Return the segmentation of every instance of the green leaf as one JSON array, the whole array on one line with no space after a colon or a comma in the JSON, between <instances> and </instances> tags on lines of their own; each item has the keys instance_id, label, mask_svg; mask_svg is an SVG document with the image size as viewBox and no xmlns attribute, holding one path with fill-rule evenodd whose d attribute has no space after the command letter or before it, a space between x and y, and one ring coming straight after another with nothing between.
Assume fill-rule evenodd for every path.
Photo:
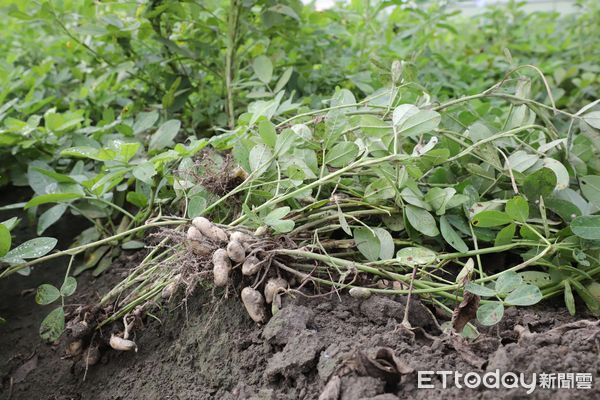
<instances>
[{"instance_id":1,"label":"green leaf","mask_svg":"<svg viewBox=\"0 0 600 400\"><path fill-rule=\"evenodd\" d=\"M106 149L100 149L88 146L79 146L65 149L60 152L61 156L68 157L89 158L98 161L105 161L112 160L118 155L114 150Z\"/></svg>"},{"instance_id":2,"label":"green leaf","mask_svg":"<svg viewBox=\"0 0 600 400\"><path fill-rule=\"evenodd\" d=\"M344 215L339 205L337 205L338 211L337 209L338 214L338 218L340 226L344 232L348 235L352 236L352 232Z\"/></svg>"},{"instance_id":3,"label":"green leaf","mask_svg":"<svg viewBox=\"0 0 600 400\"><path fill-rule=\"evenodd\" d=\"M438 126L441 120L440 114L431 110L420 110L413 105L404 104L399 106L394 110L392 118L393 124L396 128L396 134L399 136L415 136L430 132Z\"/></svg>"},{"instance_id":4,"label":"green leaf","mask_svg":"<svg viewBox=\"0 0 600 400\"><path fill-rule=\"evenodd\" d=\"M65 212L67 208L67 204L57 204L44 212L40 216L38 221L37 230L37 235L42 235L45 230L53 224L58 221Z\"/></svg>"},{"instance_id":5,"label":"green leaf","mask_svg":"<svg viewBox=\"0 0 600 400\"><path fill-rule=\"evenodd\" d=\"M3 224L0 224L0 257L2 257L7 254L10 249L12 241L10 232L8 228Z\"/></svg>"},{"instance_id":6,"label":"green leaf","mask_svg":"<svg viewBox=\"0 0 600 400\"><path fill-rule=\"evenodd\" d=\"M299 136L291 129L284 129L280 134L276 136L276 140L274 148L274 154L279 157L289 152L294 146Z\"/></svg>"},{"instance_id":7,"label":"green leaf","mask_svg":"<svg viewBox=\"0 0 600 400\"><path fill-rule=\"evenodd\" d=\"M84 197L84 195L80 193L53 193L51 194L45 194L35 197L30 200L25 204L24 209L27 209L36 206L48 203L66 202Z\"/></svg>"},{"instance_id":8,"label":"green leaf","mask_svg":"<svg viewBox=\"0 0 600 400\"><path fill-rule=\"evenodd\" d=\"M261 81L266 84L270 82L272 78L273 70L273 66L271 60L267 56L261 55L253 60L252 66L255 73L259 79Z\"/></svg>"},{"instance_id":9,"label":"green leaf","mask_svg":"<svg viewBox=\"0 0 600 400\"><path fill-rule=\"evenodd\" d=\"M382 260L386 260L394 258L394 252L395 248L393 239L390 233L386 230L382 228L373 228L373 230L377 236L379 240L380 245L379 258Z\"/></svg>"},{"instance_id":10,"label":"green leaf","mask_svg":"<svg viewBox=\"0 0 600 400\"><path fill-rule=\"evenodd\" d=\"M385 200L393 198L396 192L390 183L388 179L383 178L379 178L368 184L363 195L363 199L371 203L376 204L381 202Z\"/></svg>"},{"instance_id":11,"label":"green leaf","mask_svg":"<svg viewBox=\"0 0 600 400\"><path fill-rule=\"evenodd\" d=\"M48 284L41 284L37 289L35 300L37 304L44 305L50 304L57 300L61 295L60 291L55 286Z\"/></svg>"},{"instance_id":12,"label":"green leaf","mask_svg":"<svg viewBox=\"0 0 600 400\"><path fill-rule=\"evenodd\" d=\"M335 145L327 152L325 156L324 163L332 167L337 168L345 167L346 166L353 161L354 161L357 156L359 151L359 147L355 143L351 142L340 142Z\"/></svg>"},{"instance_id":13,"label":"green leaf","mask_svg":"<svg viewBox=\"0 0 600 400\"><path fill-rule=\"evenodd\" d=\"M258 124L258 132L260 136L263 140L266 145L274 149L277 138L277 133L275 127L273 123L266 119L261 119Z\"/></svg>"},{"instance_id":14,"label":"green leaf","mask_svg":"<svg viewBox=\"0 0 600 400\"><path fill-rule=\"evenodd\" d=\"M133 125L133 130L136 135L145 131L151 128L155 124L159 117L159 115L155 110L150 112L140 112L136 117L135 122Z\"/></svg>"},{"instance_id":15,"label":"green leaf","mask_svg":"<svg viewBox=\"0 0 600 400\"><path fill-rule=\"evenodd\" d=\"M57 340L61 336L64 331L65 327L65 316L63 307L58 307L49 313L42 322L40 328L39 332L42 339L46 341L52 342Z\"/></svg>"},{"instance_id":16,"label":"green leaf","mask_svg":"<svg viewBox=\"0 0 600 400\"><path fill-rule=\"evenodd\" d=\"M523 282L534 285L538 287L543 287L548 285L548 284L552 283L552 279L551 275L545 272L539 271L524 271L519 273L523 281Z\"/></svg>"},{"instance_id":17,"label":"green leaf","mask_svg":"<svg viewBox=\"0 0 600 400\"><path fill-rule=\"evenodd\" d=\"M505 299L505 303L512 305L521 306L527 306L535 304L539 302L543 297L539 288L536 286L528 284L523 284L510 293Z\"/></svg>"},{"instance_id":18,"label":"green leaf","mask_svg":"<svg viewBox=\"0 0 600 400\"><path fill-rule=\"evenodd\" d=\"M208 206L207 198L201 195L197 195L190 198L188 205L188 217L193 218L201 215Z\"/></svg>"},{"instance_id":19,"label":"green leaf","mask_svg":"<svg viewBox=\"0 0 600 400\"><path fill-rule=\"evenodd\" d=\"M599 129L600 129L600 111L595 111L586 114L582 116L583 120L588 124L594 128Z\"/></svg>"},{"instance_id":20,"label":"green leaf","mask_svg":"<svg viewBox=\"0 0 600 400\"><path fill-rule=\"evenodd\" d=\"M500 230L496 236L495 242L495 246L500 246L504 245L509 244L511 243L516 231L516 226L513 222Z\"/></svg>"},{"instance_id":21,"label":"green leaf","mask_svg":"<svg viewBox=\"0 0 600 400\"><path fill-rule=\"evenodd\" d=\"M471 283L473 282L469 282L465 285L464 289L469 292L477 295L483 297L488 297L495 296L496 294L495 290L492 289L482 285Z\"/></svg>"},{"instance_id":22,"label":"green leaf","mask_svg":"<svg viewBox=\"0 0 600 400\"><path fill-rule=\"evenodd\" d=\"M173 141L179 131L181 126L181 121L172 119L167 121L161 125L158 129L152 136L149 143L149 150L160 150L173 144Z\"/></svg>"},{"instance_id":23,"label":"green leaf","mask_svg":"<svg viewBox=\"0 0 600 400\"><path fill-rule=\"evenodd\" d=\"M296 223L292 220L278 220L276 221L275 221L270 225L276 232L281 233L286 233L292 231Z\"/></svg>"},{"instance_id":24,"label":"green leaf","mask_svg":"<svg viewBox=\"0 0 600 400\"><path fill-rule=\"evenodd\" d=\"M130 203L138 207L138 208L142 208L146 206L148 202L148 200L146 196L141 193L137 192L128 192L126 196L126 200Z\"/></svg>"},{"instance_id":25,"label":"green leaf","mask_svg":"<svg viewBox=\"0 0 600 400\"><path fill-rule=\"evenodd\" d=\"M59 183L77 183L73 178L67 175L61 174L56 172L52 170L43 169L38 167L33 167L32 165L31 170L32 170L49 177Z\"/></svg>"},{"instance_id":26,"label":"green leaf","mask_svg":"<svg viewBox=\"0 0 600 400\"><path fill-rule=\"evenodd\" d=\"M507 202L505 210L506 214L514 220L520 222L525 223L529 216L529 206L527 201L521 196L515 196Z\"/></svg>"},{"instance_id":27,"label":"green leaf","mask_svg":"<svg viewBox=\"0 0 600 400\"><path fill-rule=\"evenodd\" d=\"M570 222L576 217L581 215L581 210L574 204L572 202L554 197L547 197L544 201L546 208L557 214L561 218L566 222Z\"/></svg>"},{"instance_id":28,"label":"green leaf","mask_svg":"<svg viewBox=\"0 0 600 400\"><path fill-rule=\"evenodd\" d=\"M504 307L502 303L497 301L492 301L492 302L481 304L477 311L477 318L479 322L483 325L487 326L491 326L497 324L502 318L504 314Z\"/></svg>"},{"instance_id":29,"label":"green leaf","mask_svg":"<svg viewBox=\"0 0 600 400\"><path fill-rule=\"evenodd\" d=\"M474 226L486 228L491 227L501 226L512 222L512 218L505 213L500 211L494 210L485 210L487 211L482 211L476 214L471 220L472 225Z\"/></svg>"},{"instance_id":30,"label":"green leaf","mask_svg":"<svg viewBox=\"0 0 600 400\"><path fill-rule=\"evenodd\" d=\"M444 239L449 244L460 253L464 253L469 250L467 245L456 231L450 224L445 216L441 216L440 219L440 228L441 234Z\"/></svg>"},{"instance_id":31,"label":"green leaf","mask_svg":"<svg viewBox=\"0 0 600 400\"><path fill-rule=\"evenodd\" d=\"M57 239L49 237L38 237L30 240L9 251L2 259L4 261L12 264L16 264L24 262L23 260L41 257L45 255L55 247L57 243Z\"/></svg>"},{"instance_id":32,"label":"green leaf","mask_svg":"<svg viewBox=\"0 0 600 400\"><path fill-rule=\"evenodd\" d=\"M300 22L300 18L296 12L293 8L287 5L279 3L269 8L268 10L274 12L284 15L288 16Z\"/></svg>"},{"instance_id":33,"label":"green leaf","mask_svg":"<svg viewBox=\"0 0 600 400\"><path fill-rule=\"evenodd\" d=\"M415 192L407 186L401 192L402 199L406 202L417 207L422 208L429 211L431 210L431 205L423 200L420 191ZM395 191L392 192L395 193Z\"/></svg>"},{"instance_id":34,"label":"green leaf","mask_svg":"<svg viewBox=\"0 0 600 400\"><path fill-rule=\"evenodd\" d=\"M283 206L275 209L265 216L264 221L266 225L270 226L278 232L283 233L291 231L295 225L294 221L290 220L283 220L284 217L290 212L291 208L287 206Z\"/></svg>"},{"instance_id":35,"label":"green leaf","mask_svg":"<svg viewBox=\"0 0 600 400\"><path fill-rule=\"evenodd\" d=\"M157 173L152 162L145 162L141 164L134 167L132 171L132 175L137 179L143 182L151 185L153 183L152 179Z\"/></svg>"},{"instance_id":36,"label":"green leaf","mask_svg":"<svg viewBox=\"0 0 600 400\"><path fill-rule=\"evenodd\" d=\"M600 207L600 176L594 175L588 175L580 178L580 184L581 190L586 199L591 203L597 207Z\"/></svg>"},{"instance_id":37,"label":"green leaf","mask_svg":"<svg viewBox=\"0 0 600 400\"><path fill-rule=\"evenodd\" d=\"M571 285L576 291L580 298L583 300L587 307L594 316L600 316L600 303L593 295L588 289L579 282L575 280L569 280Z\"/></svg>"},{"instance_id":38,"label":"green leaf","mask_svg":"<svg viewBox=\"0 0 600 400\"><path fill-rule=\"evenodd\" d=\"M556 177L557 183L554 190L562 190L569 187L570 182L570 178L569 173L565 166L559 161L551 158L543 158L543 164L545 168L551 169L554 173Z\"/></svg>"},{"instance_id":39,"label":"green leaf","mask_svg":"<svg viewBox=\"0 0 600 400\"><path fill-rule=\"evenodd\" d=\"M576 218L571 222L570 227L573 233L578 236L585 239L592 240L600 240L600 215L594 215L592 216L580 216Z\"/></svg>"},{"instance_id":40,"label":"green leaf","mask_svg":"<svg viewBox=\"0 0 600 400\"><path fill-rule=\"evenodd\" d=\"M566 280L563 282L564 286L564 301L567 309L573 317L576 313L576 308L575 301L569 280Z\"/></svg>"},{"instance_id":41,"label":"green leaf","mask_svg":"<svg viewBox=\"0 0 600 400\"><path fill-rule=\"evenodd\" d=\"M274 94L282 90L288 82L292 75L293 71L293 67L290 67L286 69L277 82L276 86L273 90Z\"/></svg>"},{"instance_id":42,"label":"green leaf","mask_svg":"<svg viewBox=\"0 0 600 400\"><path fill-rule=\"evenodd\" d=\"M256 176L259 176L266 172L270 165L273 155L270 149L266 145L262 144L258 144L251 149L249 155L249 164L252 172L255 172Z\"/></svg>"},{"instance_id":43,"label":"green leaf","mask_svg":"<svg viewBox=\"0 0 600 400\"><path fill-rule=\"evenodd\" d=\"M538 200L540 196L545 197L552 193L556 186L557 182L557 178L554 172L547 168L543 168L527 176L523 185L523 192L531 202Z\"/></svg>"},{"instance_id":44,"label":"green leaf","mask_svg":"<svg viewBox=\"0 0 600 400\"><path fill-rule=\"evenodd\" d=\"M145 243L141 241L135 240L130 240L126 242L124 242L120 247L124 250L135 250L140 249L145 247Z\"/></svg>"},{"instance_id":45,"label":"green leaf","mask_svg":"<svg viewBox=\"0 0 600 400\"><path fill-rule=\"evenodd\" d=\"M441 188L435 187L430 189L424 197L424 200L430 204L436 211L436 215L441 215L445 214L447 205L452 198L455 194L456 190L452 188Z\"/></svg>"},{"instance_id":46,"label":"green leaf","mask_svg":"<svg viewBox=\"0 0 600 400\"><path fill-rule=\"evenodd\" d=\"M405 123L408 118L414 115L419 112L419 108L412 104L402 104L395 108L392 114L392 120L393 126L397 127Z\"/></svg>"},{"instance_id":47,"label":"green leaf","mask_svg":"<svg viewBox=\"0 0 600 400\"><path fill-rule=\"evenodd\" d=\"M268 214L264 219L264 223L268 224L277 220L281 219L287 215L291 210L291 208L287 206L283 206L285 207L280 207L275 209Z\"/></svg>"},{"instance_id":48,"label":"green leaf","mask_svg":"<svg viewBox=\"0 0 600 400\"><path fill-rule=\"evenodd\" d=\"M17 217L13 217L0 223L0 225L2 225L8 229L10 231L11 231L20 223L21 219ZM20 206L14 208L22 208L25 203L16 203L21 205L18 205ZM5 209L4 207L0 207L0 211L1 211Z\"/></svg>"},{"instance_id":49,"label":"green leaf","mask_svg":"<svg viewBox=\"0 0 600 400\"><path fill-rule=\"evenodd\" d=\"M411 205L406 205L405 210L406 216L411 226L418 231L427 236L434 237L439 235L440 233L436 225L435 219L429 212L425 210Z\"/></svg>"},{"instance_id":50,"label":"green leaf","mask_svg":"<svg viewBox=\"0 0 600 400\"><path fill-rule=\"evenodd\" d=\"M97 264L96 267L92 273L92 276L96 277L100 275L107 270L112 266L114 257L114 253L112 251L108 251Z\"/></svg>"},{"instance_id":51,"label":"green leaf","mask_svg":"<svg viewBox=\"0 0 600 400\"><path fill-rule=\"evenodd\" d=\"M505 166L505 169L508 169L508 165L513 171L523 172L533 166L538 160L540 157L534 154L529 154L522 150L518 150L513 153L508 157L508 161Z\"/></svg>"},{"instance_id":52,"label":"green leaf","mask_svg":"<svg viewBox=\"0 0 600 400\"><path fill-rule=\"evenodd\" d=\"M60 294L65 297L71 296L76 290L77 286L77 282L75 278L71 276L67 276L60 289Z\"/></svg>"},{"instance_id":53,"label":"green leaf","mask_svg":"<svg viewBox=\"0 0 600 400\"><path fill-rule=\"evenodd\" d=\"M522 277L513 271L507 271L500 274L497 279L495 283L495 290L497 294L507 294L518 288L522 283Z\"/></svg>"},{"instance_id":54,"label":"green leaf","mask_svg":"<svg viewBox=\"0 0 600 400\"><path fill-rule=\"evenodd\" d=\"M370 261L375 261L378 259L381 252L381 247L379 238L371 229L364 227L355 228L353 234L354 240L358 249L363 256Z\"/></svg>"},{"instance_id":55,"label":"green leaf","mask_svg":"<svg viewBox=\"0 0 600 400\"><path fill-rule=\"evenodd\" d=\"M433 251L429 249L422 247L406 247L401 249L397 253L396 258L400 264L408 266L423 265L430 265L436 262L437 258L437 254Z\"/></svg>"},{"instance_id":56,"label":"green leaf","mask_svg":"<svg viewBox=\"0 0 600 400\"><path fill-rule=\"evenodd\" d=\"M120 159L121 159L126 162L129 162L134 155L135 157L135 155L141 146L141 144L139 143L129 143L119 142L118 147Z\"/></svg>"}]
</instances>

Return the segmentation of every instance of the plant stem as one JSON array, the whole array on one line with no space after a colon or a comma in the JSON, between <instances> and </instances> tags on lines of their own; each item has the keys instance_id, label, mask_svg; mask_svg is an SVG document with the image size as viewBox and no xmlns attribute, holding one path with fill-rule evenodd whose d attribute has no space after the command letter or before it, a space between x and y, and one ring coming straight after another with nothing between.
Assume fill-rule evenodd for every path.
<instances>
[{"instance_id":1,"label":"plant stem","mask_svg":"<svg viewBox=\"0 0 600 400\"><path fill-rule=\"evenodd\" d=\"M88 249L96 247L130 235L137 232L156 227L174 225L178 225L188 222L185 220L166 220L168 221L155 222L147 224L125 231L103 239L90 243L54 253L41 257L25 263L11 266L7 268L0 274L0 279L27 267L48 261L59 257L68 255L73 256L82 253Z\"/></svg>"},{"instance_id":2,"label":"plant stem","mask_svg":"<svg viewBox=\"0 0 600 400\"><path fill-rule=\"evenodd\" d=\"M228 22L227 43L225 65L225 81L227 100L227 111L229 128L232 129L235 125L234 85L236 72L236 56L240 17L242 2L241 0L230 0L229 7Z\"/></svg>"},{"instance_id":3,"label":"plant stem","mask_svg":"<svg viewBox=\"0 0 600 400\"><path fill-rule=\"evenodd\" d=\"M323 177L297 189L270 200L255 208L254 212L258 213L262 210L273 206L297 195L301 193L322 185L342 175L347 172L357 168L369 166L393 160L407 160L411 158L410 156L397 155L394 154L374 159L361 159L354 162L345 167L335 171ZM239 224L247 219L247 215L242 215L230 224L232 227Z\"/></svg>"}]
</instances>

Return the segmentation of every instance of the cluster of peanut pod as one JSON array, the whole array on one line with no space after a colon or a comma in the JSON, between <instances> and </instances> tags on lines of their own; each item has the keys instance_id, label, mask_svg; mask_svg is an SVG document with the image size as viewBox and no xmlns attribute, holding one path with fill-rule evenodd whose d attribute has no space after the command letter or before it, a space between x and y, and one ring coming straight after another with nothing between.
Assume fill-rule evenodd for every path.
<instances>
[{"instance_id":1,"label":"cluster of peanut pod","mask_svg":"<svg viewBox=\"0 0 600 400\"><path fill-rule=\"evenodd\" d=\"M211 255L212 259L213 284L217 287L225 287L230 283L232 271L236 268L240 268L242 276L249 277L254 276L261 271L267 260L261 260L258 256L261 251L261 235L247 233L240 230L225 230L203 217L195 217L187 231L187 245L197 255L206 257ZM268 314L266 304L271 304L277 294L288 289L289 285L285 279L280 277L273 277L268 280L264 287L264 294L255 288L250 286L244 287L241 292L241 299L250 317L257 323L264 323L268 318Z\"/></svg>"}]
</instances>

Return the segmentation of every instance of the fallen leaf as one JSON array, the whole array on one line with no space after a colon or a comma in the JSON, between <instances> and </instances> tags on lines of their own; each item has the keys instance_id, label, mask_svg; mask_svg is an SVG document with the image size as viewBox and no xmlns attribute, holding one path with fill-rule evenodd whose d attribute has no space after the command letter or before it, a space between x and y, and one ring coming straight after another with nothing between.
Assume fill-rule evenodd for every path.
<instances>
[{"instance_id":1,"label":"fallen leaf","mask_svg":"<svg viewBox=\"0 0 600 400\"><path fill-rule=\"evenodd\" d=\"M370 376L384 380L389 384L397 384L400 380L401 375L408 374L415 370L406 364L395 355L393 350L384 346L376 352L375 357L368 356L365 352L359 351L357 354L357 372L362 375Z\"/></svg>"},{"instance_id":2,"label":"fallen leaf","mask_svg":"<svg viewBox=\"0 0 600 400\"><path fill-rule=\"evenodd\" d=\"M468 322L476 317L476 313L479 306L480 300L479 296L465 290L463 301L457 306L453 312L452 317L452 326L455 331L460 334L463 330L465 326Z\"/></svg>"}]
</instances>

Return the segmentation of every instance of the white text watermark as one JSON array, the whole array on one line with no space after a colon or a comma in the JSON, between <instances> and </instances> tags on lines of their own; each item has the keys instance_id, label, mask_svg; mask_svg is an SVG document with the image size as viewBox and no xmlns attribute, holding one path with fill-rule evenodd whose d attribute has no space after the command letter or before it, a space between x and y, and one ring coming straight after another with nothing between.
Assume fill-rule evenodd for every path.
<instances>
[{"instance_id":1,"label":"white text watermark","mask_svg":"<svg viewBox=\"0 0 600 400\"><path fill-rule=\"evenodd\" d=\"M533 373L529 374L509 372L502 372L498 369L484 373L474 372L474 371L463 373L456 371L418 371L418 389L432 389L437 387L446 388L450 387L475 389L481 387L492 389L501 389L522 388L526 390L527 394L531 394L535 389L591 389L593 380L592 373Z\"/></svg>"}]
</instances>

